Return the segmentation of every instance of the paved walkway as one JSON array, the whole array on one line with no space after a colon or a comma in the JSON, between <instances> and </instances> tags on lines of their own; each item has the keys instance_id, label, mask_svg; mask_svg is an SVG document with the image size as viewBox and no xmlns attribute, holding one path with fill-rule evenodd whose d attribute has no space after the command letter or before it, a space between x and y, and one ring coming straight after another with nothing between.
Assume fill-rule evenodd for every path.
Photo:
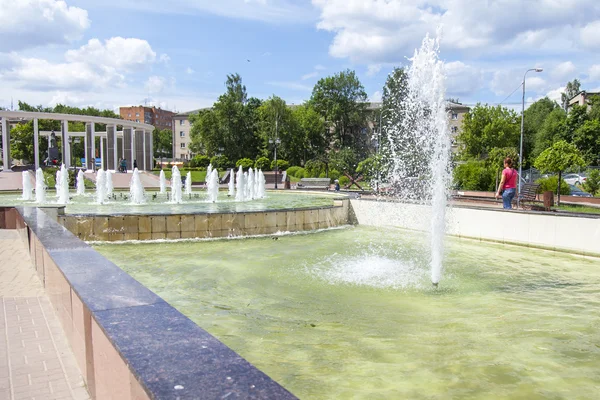
<instances>
[{"instance_id":1,"label":"paved walkway","mask_svg":"<svg viewBox=\"0 0 600 400\"><path fill-rule=\"evenodd\" d=\"M33 399L37 400L66 399L90 399L81 374L58 319L32 265L27 251L15 230L0 230L0 307L0 399Z\"/></svg>"},{"instance_id":2,"label":"paved walkway","mask_svg":"<svg viewBox=\"0 0 600 400\"><path fill-rule=\"evenodd\" d=\"M18 191L23 189L22 178L22 172L11 172L0 171L0 191ZM29 171L32 187L35 187L35 174Z\"/></svg>"}]
</instances>

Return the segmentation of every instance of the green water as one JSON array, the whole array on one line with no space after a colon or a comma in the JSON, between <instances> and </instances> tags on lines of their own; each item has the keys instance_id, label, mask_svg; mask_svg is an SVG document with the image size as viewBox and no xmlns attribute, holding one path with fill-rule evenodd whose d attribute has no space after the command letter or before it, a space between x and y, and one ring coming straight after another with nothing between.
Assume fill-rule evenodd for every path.
<instances>
[{"instance_id":1,"label":"green water","mask_svg":"<svg viewBox=\"0 0 600 400\"><path fill-rule=\"evenodd\" d=\"M99 245L95 248L299 397L305 399L445 399L449 398L516 399L596 399L600 389L600 261L540 250L448 238L445 273L437 291L430 286L424 244L426 238L413 232L359 227L309 234L271 238L174 243Z\"/></svg>"},{"instance_id":2,"label":"green water","mask_svg":"<svg viewBox=\"0 0 600 400\"><path fill-rule=\"evenodd\" d=\"M184 195L183 204L170 204L166 194L161 195L156 192L146 191L146 204L130 204L129 191L121 191L115 192L115 198L111 199L104 204L96 204L95 192L91 191L82 196L77 196L75 192L71 192L71 202L66 206L65 213L70 214L89 214L102 215L125 214L169 214L192 213L247 212L281 209L320 207L333 205L334 199L346 197L338 194L330 194L322 192L302 193L291 191L267 191L265 198L242 202L238 202L227 196L227 191L221 191L217 203L207 202L207 190L194 190L192 196ZM24 202L21 194L0 194L0 206L36 205L34 201ZM55 192L47 192L47 205L57 204Z\"/></svg>"}]
</instances>

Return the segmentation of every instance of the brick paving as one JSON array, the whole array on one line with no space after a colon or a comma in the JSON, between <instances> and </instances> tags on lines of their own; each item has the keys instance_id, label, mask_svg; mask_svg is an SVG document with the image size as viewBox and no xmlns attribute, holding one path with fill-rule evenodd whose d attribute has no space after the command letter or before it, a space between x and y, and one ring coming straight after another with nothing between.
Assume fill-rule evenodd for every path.
<instances>
[{"instance_id":1,"label":"brick paving","mask_svg":"<svg viewBox=\"0 0 600 400\"><path fill-rule=\"evenodd\" d=\"M17 232L13 230L0 230L0 395L0 399L33 399L37 400L90 399L80 372L59 321L54 312L42 285L33 267L28 253Z\"/></svg>"},{"instance_id":2,"label":"brick paving","mask_svg":"<svg viewBox=\"0 0 600 400\"><path fill-rule=\"evenodd\" d=\"M23 189L22 180L22 173L9 171L9 172L4 171L0 171L0 191L18 191ZM35 174L31 171L29 172L32 184L32 187L35 187Z\"/></svg>"}]
</instances>

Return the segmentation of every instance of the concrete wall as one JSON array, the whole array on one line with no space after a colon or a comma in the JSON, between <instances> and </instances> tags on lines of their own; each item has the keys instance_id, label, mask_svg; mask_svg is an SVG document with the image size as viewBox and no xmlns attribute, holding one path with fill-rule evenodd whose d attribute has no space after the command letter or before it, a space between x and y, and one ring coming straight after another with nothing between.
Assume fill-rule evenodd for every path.
<instances>
[{"instance_id":1,"label":"concrete wall","mask_svg":"<svg viewBox=\"0 0 600 400\"><path fill-rule=\"evenodd\" d=\"M73 234L83 240L102 241L208 238L268 234L272 234L281 231L288 231L292 232L328 228L348 224L349 200L340 200L332 207L297 210L277 210L261 212L206 214L156 215L117 215L109 216L87 215L58 215L58 222L67 228Z\"/></svg>"},{"instance_id":2,"label":"concrete wall","mask_svg":"<svg viewBox=\"0 0 600 400\"><path fill-rule=\"evenodd\" d=\"M447 233L456 236L536 247L585 255L600 256L600 217L560 216L553 213L544 213L468 207L453 207L447 211ZM352 211L356 222L362 225L381 226L390 226L423 231L429 230L431 211L430 207L422 205L364 200L351 200Z\"/></svg>"}]
</instances>

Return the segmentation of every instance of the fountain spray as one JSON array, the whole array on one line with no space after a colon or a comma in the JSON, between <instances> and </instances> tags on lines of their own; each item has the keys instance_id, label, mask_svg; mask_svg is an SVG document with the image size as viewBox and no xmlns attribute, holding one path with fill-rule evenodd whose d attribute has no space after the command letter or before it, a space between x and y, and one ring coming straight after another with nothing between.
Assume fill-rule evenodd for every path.
<instances>
[{"instance_id":1,"label":"fountain spray","mask_svg":"<svg viewBox=\"0 0 600 400\"><path fill-rule=\"evenodd\" d=\"M76 191L78 196L84 195L85 193L85 178L84 174L82 170L79 170L79 171L76 178Z\"/></svg>"},{"instance_id":2,"label":"fountain spray","mask_svg":"<svg viewBox=\"0 0 600 400\"><path fill-rule=\"evenodd\" d=\"M140 174L138 168L135 168L133 172L132 177L130 183L130 196L132 203L137 204L141 204L145 203L145 194L143 185L141 181Z\"/></svg>"},{"instance_id":3,"label":"fountain spray","mask_svg":"<svg viewBox=\"0 0 600 400\"><path fill-rule=\"evenodd\" d=\"M31 178L29 171L22 171L22 184L23 188L22 193L22 200L26 201L30 201L33 200L33 192L32 194L33 189L32 185Z\"/></svg>"},{"instance_id":4,"label":"fountain spray","mask_svg":"<svg viewBox=\"0 0 600 400\"><path fill-rule=\"evenodd\" d=\"M160 194L165 194L166 192L166 180L164 171L161 168L159 180L160 184Z\"/></svg>"},{"instance_id":5,"label":"fountain spray","mask_svg":"<svg viewBox=\"0 0 600 400\"><path fill-rule=\"evenodd\" d=\"M235 196L235 182L234 184L235 178L235 170L232 168L230 171L229 177L228 190L228 196L233 197Z\"/></svg>"},{"instance_id":6,"label":"fountain spray","mask_svg":"<svg viewBox=\"0 0 600 400\"><path fill-rule=\"evenodd\" d=\"M179 170L177 166L172 166L171 187L171 203L181 204L183 202L182 195L182 188L181 175Z\"/></svg>"},{"instance_id":7,"label":"fountain spray","mask_svg":"<svg viewBox=\"0 0 600 400\"><path fill-rule=\"evenodd\" d=\"M57 180L57 191L58 203L63 204L69 204L69 177L68 170L63 163L59 171L57 173L57 177L61 182L59 184Z\"/></svg>"},{"instance_id":8,"label":"fountain spray","mask_svg":"<svg viewBox=\"0 0 600 400\"><path fill-rule=\"evenodd\" d=\"M42 169L38 168L36 172L35 199L37 204L44 204L46 201L46 187L44 175Z\"/></svg>"}]
</instances>

